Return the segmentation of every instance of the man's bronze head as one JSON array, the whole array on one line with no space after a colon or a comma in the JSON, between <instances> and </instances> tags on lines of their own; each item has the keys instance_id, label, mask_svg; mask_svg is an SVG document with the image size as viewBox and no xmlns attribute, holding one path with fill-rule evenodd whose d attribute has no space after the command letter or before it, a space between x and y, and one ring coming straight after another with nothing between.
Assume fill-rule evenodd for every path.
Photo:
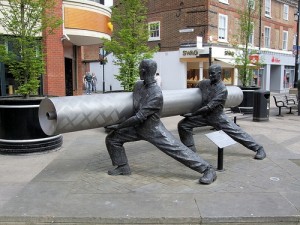
<instances>
[{"instance_id":1,"label":"man's bronze head","mask_svg":"<svg viewBox=\"0 0 300 225\"><path fill-rule=\"evenodd\" d=\"M212 65L209 68L209 78L212 84L215 83L216 83L221 80L221 73L222 69L220 65L214 65L216 64Z\"/></svg>"},{"instance_id":2,"label":"man's bronze head","mask_svg":"<svg viewBox=\"0 0 300 225\"><path fill-rule=\"evenodd\" d=\"M143 60L142 60L139 67L140 75L140 79L145 81L146 83L155 80L155 74L157 70L157 63L153 60L149 59L145 59Z\"/></svg>"}]
</instances>

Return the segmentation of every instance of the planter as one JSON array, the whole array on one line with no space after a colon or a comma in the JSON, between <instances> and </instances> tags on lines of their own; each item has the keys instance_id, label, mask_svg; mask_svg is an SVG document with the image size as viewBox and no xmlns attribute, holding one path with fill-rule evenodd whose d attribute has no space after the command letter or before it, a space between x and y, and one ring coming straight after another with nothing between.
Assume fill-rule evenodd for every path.
<instances>
[{"instance_id":1,"label":"planter","mask_svg":"<svg viewBox=\"0 0 300 225\"><path fill-rule=\"evenodd\" d=\"M240 87L243 92L243 100L241 104L233 109L234 112L240 112L246 114L253 114L254 98L254 91L258 90L261 88L259 87Z\"/></svg>"},{"instance_id":2,"label":"planter","mask_svg":"<svg viewBox=\"0 0 300 225\"><path fill-rule=\"evenodd\" d=\"M39 105L41 101L45 97L31 97L28 99L24 99L21 97L13 96L11 97L1 97L0 100L0 153L8 154L13 153L17 154L24 153L40 152L44 151L55 150L60 148L63 140L62 135L48 136L42 131L39 121L38 115Z\"/></svg>"}]
</instances>

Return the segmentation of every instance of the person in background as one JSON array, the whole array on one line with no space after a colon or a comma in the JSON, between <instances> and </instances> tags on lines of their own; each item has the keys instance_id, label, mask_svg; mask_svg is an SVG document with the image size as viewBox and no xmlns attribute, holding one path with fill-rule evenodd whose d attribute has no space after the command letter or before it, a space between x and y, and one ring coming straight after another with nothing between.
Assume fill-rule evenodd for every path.
<instances>
[{"instance_id":1,"label":"person in background","mask_svg":"<svg viewBox=\"0 0 300 225\"><path fill-rule=\"evenodd\" d=\"M90 72L86 72L85 77L84 75L84 80L86 87L86 93L87 95L91 95L92 83L92 74L91 76Z\"/></svg>"},{"instance_id":2,"label":"person in background","mask_svg":"<svg viewBox=\"0 0 300 225\"><path fill-rule=\"evenodd\" d=\"M156 82L159 87L162 87L161 77L160 77L159 73L156 73L155 78Z\"/></svg>"},{"instance_id":3,"label":"person in background","mask_svg":"<svg viewBox=\"0 0 300 225\"><path fill-rule=\"evenodd\" d=\"M97 78L95 74L96 73L92 73L92 92L96 93L96 88Z\"/></svg>"}]
</instances>

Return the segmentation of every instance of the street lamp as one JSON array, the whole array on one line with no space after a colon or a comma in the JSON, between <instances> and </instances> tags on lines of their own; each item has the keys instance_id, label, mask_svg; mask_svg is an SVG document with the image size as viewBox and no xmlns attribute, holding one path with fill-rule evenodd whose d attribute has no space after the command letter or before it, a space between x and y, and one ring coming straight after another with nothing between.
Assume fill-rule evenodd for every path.
<instances>
[{"instance_id":1,"label":"street lamp","mask_svg":"<svg viewBox=\"0 0 300 225\"><path fill-rule=\"evenodd\" d=\"M105 72L104 68L105 62L106 64L105 55L106 57L106 52L103 47L100 47L99 50L99 57L100 65L102 65L103 67L103 94L105 91Z\"/></svg>"},{"instance_id":2,"label":"street lamp","mask_svg":"<svg viewBox=\"0 0 300 225\"><path fill-rule=\"evenodd\" d=\"M295 71L294 84L294 88L298 87L297 86L298 77L299 71L299 66L298 62L299 54L299 22L300 18L299 14L300 4L300 0L298 0L298 6L297 11L295 15L296 17L297 15L297 26L296 31L297 29L296 40L296 46L295 63Z\"/></svg>"}]
</instances>

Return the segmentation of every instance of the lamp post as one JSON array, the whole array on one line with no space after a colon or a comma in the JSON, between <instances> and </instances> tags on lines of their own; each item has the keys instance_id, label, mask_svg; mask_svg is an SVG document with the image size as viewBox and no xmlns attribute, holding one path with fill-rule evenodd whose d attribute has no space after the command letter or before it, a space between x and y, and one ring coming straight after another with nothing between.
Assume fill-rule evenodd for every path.
<instances>
[{"instance_id":1,"label":"lamp post","mask_svg":"<svg viewBox=\"0 0 300 225\"><path fill-rule=\"evenodd\" d=\"M298 17L300 17L299 13L300 5L300 0L298 0L298 6L297 11L295 15L297 16L297 26L296 31L297 29L296 40L296 46L295 63L295 71L294 84L294 88L298 87L297 86L298 77L299 71L299 63L298 65L299 51L299 22L300 18Z\"/></svg>"},{"instance_id":2,"label":"lamp post","mask_svg":"<svg viewBox=\"0 0 300 225\"><path fill-rule=\"evenodd\" d=\"M105 67L104 69L105 63L105 58L106 52L103 47L100 47L99 57L100 61L100 65L104 66L103 67L103 94L105 91Z\"/></svg>"}]
</instances>

